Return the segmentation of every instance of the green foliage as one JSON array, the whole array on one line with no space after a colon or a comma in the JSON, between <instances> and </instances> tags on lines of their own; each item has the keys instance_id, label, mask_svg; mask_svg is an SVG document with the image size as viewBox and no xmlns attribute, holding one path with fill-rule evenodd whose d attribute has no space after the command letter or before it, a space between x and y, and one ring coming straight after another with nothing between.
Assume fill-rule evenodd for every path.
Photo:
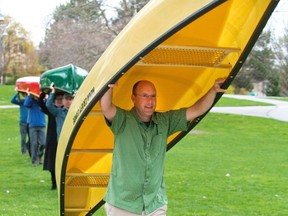
<instances>
[{"instance_id":1,"label":"green foliage","mask_svg":"<svg viewBox=\"0 0 288 216\"><path fill-rule=\"evenodd\" d=\"M259 82L263 81L269 76L273 69L273 62L275 59L274 55L275 55L271 46L269 46L271 43L272 38L271 37L271 31L267 31L262 33L256 43L254 48L251 52L250 56L247 60L247 64L250 64L249 68L245 68L251 71L252 73L252 78L254 82Z\"/></svg>"},{"instance_id":2,"label":"green foliage","mask_svg":"<svg viewBox=\"0 0 288 216\"><path fill-rule=\"evenodd\" d=\"M277 45L277 52L280 64L280 70L279 68L280 74L280 88L281 90L280 95L283 96L288 96L288 60L287 56L288 50L288 25L286 29L286 34L285 34L281 37L280 38Z\"/></svg>"},{"instance_id":3,"label":"green foliage","mask_svg":"<svg viewBox=\"0 0 288 216\"><path fill-rule=\"evenodd\" d=\"M281 76L280 78L281 94L279 95L284 96L288 96L288 58L285 65L284 63L281 67L280 72ZM287 45L288 47L288 44Z\"/></svg>"},{"instance_id":4,"label":"green foliage","mask_svg":"<svg viewBox=\"0 0 288 216\"><path fill-rule=\"evenodd\" d=\"M86 22L94 23L101 19L101 12L100 8L101 4L96 0L88 1L90 0L86 0L82 1L72 1L62 5L62 4L58 7L56 9L53 15L53 17L56 23L57 22L61 20L70 19L71 19L77 22L79 21Z\"/></svg>"},{"instance_id":5,"label":"green foliage","mask_svg":"<svg viewBox=\"0 0 288 216\"><path fill-rule=\"evenodd\" d=\"M280 84L280 78L279 74L277 70L273 70L273 73L270 74L268 80L270 81L267 83L266 90L266 95L269 96L279 96L280 94L280 89L281 91Z\"/></svg>"},{"instance_id":6,"label":"green foliage","mask_svg":"<svg viewBox=\"0 0 288 216\"><path fill-rule=\"evenodd\" d=\"M275 54L271 46L272 42L271 31L267 31L262 33L256 43L245 62L243 66L237 75L233 83L235 87L235 93L240 93L240 89L244 88L248 91L252 91L253 87L253 83L263 82L267 83L268 88L263 90L262 94L263 93L270 95L279 96L279 83L276 81L279 80L279 73L277 73L275 61Z\"/></svg>"},{"instance_id":7,"label":"green foliage","mask_svg":"<svg viewBox=\"0 0 288 216\"><path fill-rule=\"evenodd\" d=\"M233 84L235 87L235 93L237 94L241 94L241 91L242 93L244 88L247 91L252 91L253 87L252 79L251 77L251 73L250 73L244 69L245 63L244 65L240 71L238 73L233 82Z\"/></svg>"},{"instance_id":8,"label":"green foliage","mask_svg":"<svg viewBox=\"0 0 288 216\"><path fill-rule=\"evenodd\" d=\"M5 84L9 82L10 77L10 82L16 79L16 77L20 77L30 75L37 75L40 73L41 67L38 62L38 56L35 48L31 40L27 31L22 27L20 23L18 23L10 17L6 15L5 19L5 23L4 27L6 34L3 36L1 31L1 57L3 62L1 63L2 69L2 75L1 84Z\"/></svg>"}]
</instances>

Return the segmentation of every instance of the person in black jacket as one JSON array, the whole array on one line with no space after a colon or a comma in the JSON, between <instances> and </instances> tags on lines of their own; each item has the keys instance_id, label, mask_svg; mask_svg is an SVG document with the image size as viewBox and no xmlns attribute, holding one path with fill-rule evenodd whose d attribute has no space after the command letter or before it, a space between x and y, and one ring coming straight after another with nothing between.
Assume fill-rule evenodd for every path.
<instances>
[{"instance_id":1,"label":"person in black jacket","mask_svg":"<svg viewBox=\"0 0 288 216\"><path fill-rule=\"evenodd\" d=\"M49 112L46 106L46 99L47 94L44 92L42 92L38 100L38 103L41 108L42 112L44 112L48 117L48 123L46 141L46 147L44 159L43 170L47 170L50 171L51 175L51 179L52 185L51 190L53 190L57 189L55 174L55 164L58 141L57 142L56 122L55 117ZM63 93L58 92L55 97L54 104L57 107L62 107L63 105L62 101L63 95Z\"/></svg>"}]
</instances>

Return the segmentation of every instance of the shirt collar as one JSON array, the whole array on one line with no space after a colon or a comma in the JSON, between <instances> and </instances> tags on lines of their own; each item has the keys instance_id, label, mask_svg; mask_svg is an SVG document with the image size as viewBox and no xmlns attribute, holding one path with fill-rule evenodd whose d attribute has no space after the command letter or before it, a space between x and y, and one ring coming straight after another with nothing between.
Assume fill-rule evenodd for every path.
<instances>
[{"instance_id":1,"label":"shirt collar","mask_svg":"<svg viewBox=\"0 0 288 216\"><path fill-rule=\"evenodd\" d=\"M130 110L133 115L137 120L139 123L142 123L142 121L139 117L136 111L135 107L134 107ZM156 114L155 111L152 115L152 118L151 119L154 124L158 124L157 117L156 118Z\"/></svg>"}]
</instances>

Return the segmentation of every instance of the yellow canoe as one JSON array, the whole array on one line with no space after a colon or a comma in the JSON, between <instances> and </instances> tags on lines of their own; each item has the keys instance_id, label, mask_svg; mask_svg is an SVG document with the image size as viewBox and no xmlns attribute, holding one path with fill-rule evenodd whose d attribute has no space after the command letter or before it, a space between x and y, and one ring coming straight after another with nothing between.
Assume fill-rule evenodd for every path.
<instances>
[{"instance_id":1,"label":"yellow canoe","mask_svg":"<svg viewBox=\"0 0 288 216\"><path fill-rule=\"evenodd\" d=\"M113 135L106 125L99 107L99 100L108 88L107 84L118 81L118 86L114 91L114 104L129 110L133 106L130 98L132 86L136 81L144 79L152 81L156 85L158 97L157 106L158 111L173 109L190 106L206 93L217 78L228 77L223 87L228 87L241 67L277 4L278 0L164 0L151 0L131 21L111 44L92 69L78 91L64 123L58 146L56 165L56 173L58 186L60 209L60 215L91 215L101 207L109 179L113 148ZM183 132L172 135L167 142L167 150L172 147L188 133ZM190 123L190 129L196 126L205 115L204 114ZM215 102L221 97L219 93Z\"/></svg>"}]
</instances>

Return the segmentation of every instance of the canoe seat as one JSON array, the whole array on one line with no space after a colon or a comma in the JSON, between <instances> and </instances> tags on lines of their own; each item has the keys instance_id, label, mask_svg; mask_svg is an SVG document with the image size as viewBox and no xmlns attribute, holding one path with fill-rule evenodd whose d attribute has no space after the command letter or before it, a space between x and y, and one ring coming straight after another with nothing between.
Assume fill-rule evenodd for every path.
<instances>
[{"instance_id":1,"label":"canoe seat","mask_svg":"<svg viewBox=\"0 0 288 216\"><path fill-rule=\"evenodd\" d=\"M95 187L99 188L99 187L103 188L107 187L110 175L101 173L100 174L92 173L67 173L66 176L66 187L70 187L87 188Z\"/></svg>"},{"instance_id":2,"label":"canoe seat","mask_svg":"<svg viewBox=\"0 0 288 216\"><path fill-rule=\"evenodd\" d=\"M113 153L113 149L71 149L70 153Z\"/></svg>"},{"instance_id":3,"label":"canoe seat","mask_svg":"<svg viewBox=\"0 0 288 216\"><path fill-rule=\"evenodd\" d=\"M140 66L173 66L196 67L209 67L215 68L213 67L220 68L231 68L231 64L224 64L222 63L225 59L230 53L236 53L240 52L240 48L229 48L207 47L181 46L166 46L162 45L157 47L145 56L141 58L137 65Z\"/></svg>"},{"instance_id":4,"label":"canoe seat","mask_svg":"<svg viewBox=\"0 0 288 216\"><path fill-rule=\"evenodd\" d=\"M87 209L83 208L85 209L79 208L65 208L65 212L76 212L74 213L79 212L88 212L92 209Z\"/></svg>"}]
</instances>

